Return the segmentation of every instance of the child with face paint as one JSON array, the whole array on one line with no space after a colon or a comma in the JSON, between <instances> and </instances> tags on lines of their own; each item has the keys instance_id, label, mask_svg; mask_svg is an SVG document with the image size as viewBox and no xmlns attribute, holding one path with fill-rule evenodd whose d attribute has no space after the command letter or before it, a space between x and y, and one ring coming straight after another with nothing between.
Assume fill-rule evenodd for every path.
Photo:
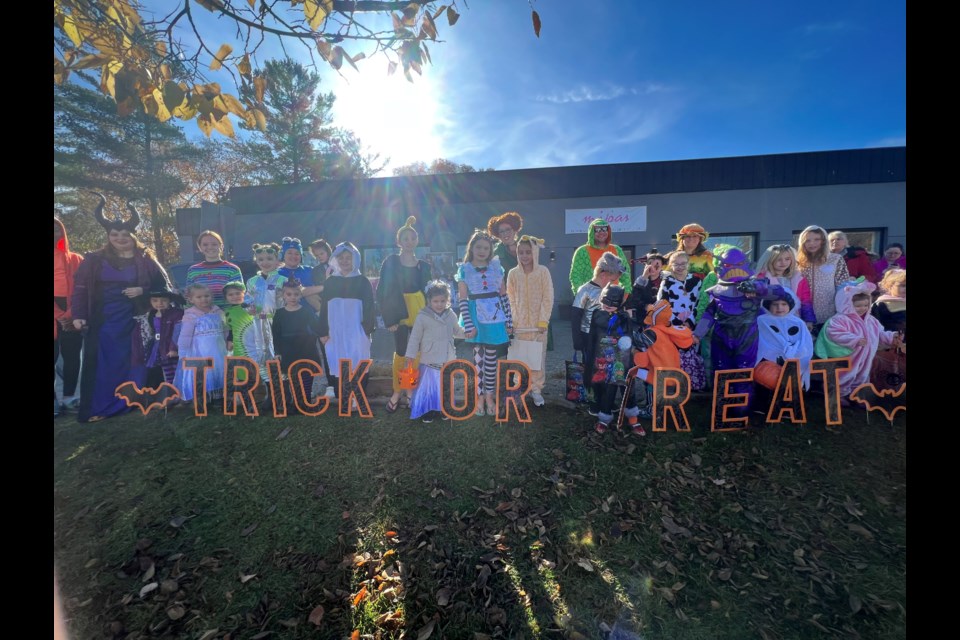
<instances>
[{"instance_id":1,"label":"child with face paint","mask_svg":"<svg viewBox=\"0 0 960 640\"><path fill-rule=\"evenodd\" d=\"M360 271L360 255L358 250L351 242L342 242L333 250L332 259L336 270L326 281L319 314L319 331L320 341L324 345L331 371L328 375L335 393L339 397L340 360L350 361L352 369L356 368L361 360L369 360L372 335L376 327L376 312L372 284Z\"/></svg>"}]
</instances>

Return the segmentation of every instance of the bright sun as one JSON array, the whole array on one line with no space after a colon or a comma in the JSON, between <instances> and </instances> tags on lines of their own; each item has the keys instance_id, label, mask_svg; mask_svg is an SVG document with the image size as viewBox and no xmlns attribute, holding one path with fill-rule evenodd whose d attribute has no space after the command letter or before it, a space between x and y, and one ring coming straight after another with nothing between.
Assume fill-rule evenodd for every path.
<instances>
[{"instance_id":1,"label":"bright sun","mask_svg":"<svg viewBox=\"0 0 960 640\"><path fill-rule=\"evenodd\" d=\"M368 151L381 154L381 161L387 161L387 165L380 175L391 175L393 168L419 161L428 163L434 159L444 157L440 137L437 132L439 106L436 98L439 94L439 75L429 71L422 76L414 75L414 83L407 81L400 70L388 77L384 68L369 62L359 73L350 69L344 70L344 77L336 76L331 89L336 97L333 110L335 124L354 132Z\"/></svg>"}]
</instances>

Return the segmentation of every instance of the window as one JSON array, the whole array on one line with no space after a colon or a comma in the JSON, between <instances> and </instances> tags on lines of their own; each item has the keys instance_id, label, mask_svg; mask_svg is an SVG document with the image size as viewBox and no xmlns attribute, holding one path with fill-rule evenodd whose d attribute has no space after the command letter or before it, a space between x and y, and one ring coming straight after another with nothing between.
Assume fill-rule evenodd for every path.
<instances>
[{"instance_id":1,"label":"window","mask_svg":"<svg viewBox=\"0 0 960 640\"><path fill-rule=\"evenodd\" d=\"M848 239L848 246L865 248L867 252L878 257L882 255L885 247L884 242L886 232L886 228L842 228L840 229L827 229L828 235L831 231L838 230L843 231L846 235ZM793 234L793 247L799 247L799 237L802 230L795 230Z\"/></svg>"},{"instance_id":2,"label":"window","mask_svg":"<svg viewBox=\"0 0 960 640\"><path fill-rule=\"evenodd\" d=\"M741 251L752 261L756 261L758 257L757 253L758 237L759 233L724 233L722 234L712 234L704 244L710 251L715 253L717 245L725 244L735 246Z\"/></svg>"}]
</instances>

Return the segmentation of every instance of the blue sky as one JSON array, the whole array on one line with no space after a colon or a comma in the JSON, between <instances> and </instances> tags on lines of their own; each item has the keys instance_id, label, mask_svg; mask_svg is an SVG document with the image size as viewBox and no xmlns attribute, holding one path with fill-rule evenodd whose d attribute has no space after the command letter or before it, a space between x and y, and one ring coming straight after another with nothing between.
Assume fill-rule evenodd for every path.
<instances>
[{"instance_id":1,"label":"blue sky","mask_svg":"<svg viewBox=\"0 0 960 640\"><path fill-rule=\"evenodd\" d=\"M500 169L663 160L905 145L905 2L880 1L824 2L817 0L802 3L609 0L540 0L534 4L544 21L540 39L533 35L529 4L524 0L472 0L452 29L442 17L438 22L443 42L430 45L433 61L411 85L400 74L387 78L385 59L377 57L360 62L360 73L346 67L342 76L323 68L323 88L337 94L336 121L356 132L368 148L390 158L390 167L440 156L479 167Z\"/></svg>"}]
</instances>

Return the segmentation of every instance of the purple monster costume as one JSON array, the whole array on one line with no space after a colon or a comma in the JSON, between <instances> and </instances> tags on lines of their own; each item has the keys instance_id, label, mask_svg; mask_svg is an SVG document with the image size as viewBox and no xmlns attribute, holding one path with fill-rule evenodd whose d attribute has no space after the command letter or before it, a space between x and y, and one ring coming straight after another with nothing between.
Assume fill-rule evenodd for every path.
<instances>
[{"instance_id":1,"label":"purple monster costume","mask_svg":"<svg viewBox=\"0 0 960 640\"><path fill-rule=\"evenodd\" d=\"M756 362L759 337L757 321L763 299L775 299L786 294L782 286L770 284L768 280L754 277L749 260L738 248L731 248L718 255L718 284L707 289L710 301L693 334L701 339L713 328L713 335L710 344L714 371L754 368ZM732 393L746 393L752 401L752 383L740 383L731 387ZM740 415L745 415L750 405L749 400L747 406L740 410Z\"/></svg>"}]
</instances>

